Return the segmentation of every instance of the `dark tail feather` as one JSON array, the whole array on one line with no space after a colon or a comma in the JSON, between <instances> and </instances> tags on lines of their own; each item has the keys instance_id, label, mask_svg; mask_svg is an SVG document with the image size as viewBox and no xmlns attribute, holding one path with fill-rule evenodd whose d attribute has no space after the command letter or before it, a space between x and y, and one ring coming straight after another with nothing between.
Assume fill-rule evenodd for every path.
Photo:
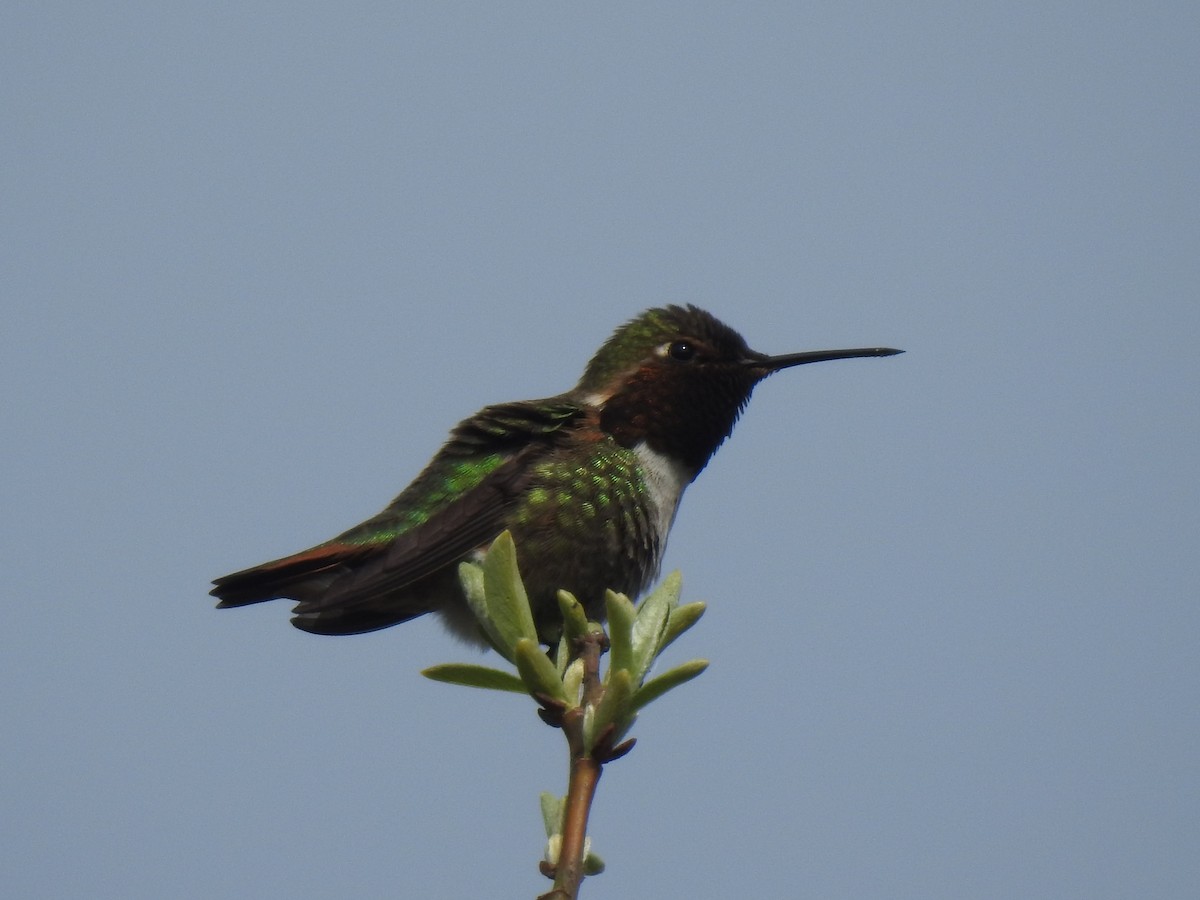
<instances>
[{"instance_id":1,"label":"dark tail feather","mask_svg":"<svg viewBox=\"0 0 1200 900\"><path fill-rule=\"evenodd\" d=\"M439 599L454 595L458 587L457 567L451 566L433 573L401 590L360 594L342 592L341 598L331 602L326 594L298 604L293 610L292 626L309 633L323 635L349 635L375 631L408 621L440 608ZM355 576L350 576L349 581L353 583Z\"/></svg>"},{"instance_id":2,"label":"dark tail feather","mask_svg":"<svg viewBox=\"0 0 1200 900\"><path fill-rule=\"evenodd\" d=\"M346 609L342 608L323 610L318 613L303 613L292 616L291 623L296 628L311 634L322 635L351 635L375 631L408 621L432 611L424 606L413 609L392 607Z\"/></svg>"},{"instance_id":3,"label":"dark tail feather","mask_svg":"<svg viewBox=\"0 0 1200 900\"><path fill-rule=\"evenodd\" d=\"M450 586L426 581L424 587L433 589L360 598L350 594L341 603L329 604L325 595L331 584L352 574L378 549L369 545L329 544L215 579L211 594L219 599L218 608L234 608L276 599L297 600L292 623L298 629L319 635L348 635L374 631L407 621L432 611L430 597L449 591ZM456 570L451 567L434 576L434 581L447 578L456 583Z\"/></svg>"},{"instance_id":4,"label":"dark tail feather","mask_svg":"<svg viewBox=\"0 0 1200 900\"><path fill-rule=\"evenodd\" d=\"M320 546L300 553L215 579L210 594L220 600L216 608L232 608L282 598L306 601L323 592L334 579L349 570L349 564L370 553L370 546L334 544Z\"/></svg>"}]
</instances>

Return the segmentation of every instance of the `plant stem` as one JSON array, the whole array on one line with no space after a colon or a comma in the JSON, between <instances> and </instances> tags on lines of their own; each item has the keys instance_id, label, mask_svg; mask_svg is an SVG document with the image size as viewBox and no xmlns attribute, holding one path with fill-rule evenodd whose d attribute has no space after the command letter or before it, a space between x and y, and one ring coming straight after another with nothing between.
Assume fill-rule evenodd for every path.
<instances>
[{"instance_id":1,"label":"plant stem","mask_svg":"<svg viewBox=\"0 0 1200 900\"><path fill-rule=\"evenodd\" d=\"M598 703L604 690L599 674L599 664L604 638L602 634L589 634L581 639L580 657L584 665L582 706L572 709L564 716L563 730L568 742L571 760L567 796L564 810L561 847L555 871L554 888L537 900L576 900L584 875L584 852L588 818L603 766L591 753L585 751L582 724L584 707Z\"/></svg>"},{"instance_id":2,"label":"plant stem","mask_svg":"<svg viewBox=\"0 0 1200 900\"><path fill-rule=\"evenodd\" d=\"M561 848L555 881L555 889L549 896L576 899L584 876L584 853L587 824L591 805L602 770L601 765L588 755L572 760L567 800L564 812L564 825Z\"/></svg>"}]
</instances>

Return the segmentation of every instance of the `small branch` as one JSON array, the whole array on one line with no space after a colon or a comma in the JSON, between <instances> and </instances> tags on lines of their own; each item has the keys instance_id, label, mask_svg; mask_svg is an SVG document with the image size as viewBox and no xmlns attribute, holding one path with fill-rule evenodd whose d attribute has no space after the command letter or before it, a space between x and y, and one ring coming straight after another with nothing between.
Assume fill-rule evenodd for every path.
<instances>
[{"instance_id":1,"label":"small branch","mask_svg":"<svg viewBox=\"0 0 1200 900\"><path fill-rule=\"evenodd\" d=\"M511 535L506 531L497 538L480 563L464 562L458 567L463 591L487 641L516 669L516 674L484 666L452 664L431 667L423 672L431 679L480 688L527 693L538 703L538 716L548 725L561 729L568 742L569 774L566 797L542 794L541 807L548 848L537 869L555 885L538 900L577 900L583 878L605 871L603 859L590 851L587 834L590 811L604 766L630 752L636 740L627 736L641 709L673 688L697 676L708 664L697 659L645 681L662 650L697 621L705 608L701 602L679 606L681 579L673 572L636 607L627 596L609 590L603 595L609 630L588 618L584 606L566 590L556 592L563 625L550 651L543 651L539 617L535 617L521 579ZM605 680L600 677L600 659L605 652L611 653Z\"/></svg>"},{"instance_id":2,"label":"small branch","mask_svg":"<svg viewBox=\"0 0 1200 900\"><path fill-rule=\"evenodd\" d=\"M585 843L589 814L602 769L602 763L585 750L583 735L583 710L587 705L597 703L604 691L599 674L599 665L605 639L603 633L589 633L580 639L580 656L584 665L582 705L567 712L563 719L563 730L567 738L571 759L567 798L564 810L561 847L557 863L554 867L554 888L537 900L576 900L584 875Z\"/></svg>"},{"instance_id":3,"label":"small branch","mask_svg":"<svg viewBox=\"0 0 1200 900\"><path fill-rule=\"evenodd\" d=\"M572 760L568 792L564 815L564 825L559 861L556 868L555 887L546 898L569 898L575 900L584 877L585 840L590 809L602 770L601 764L589 756Z\"/></svg>"}]
</instances>

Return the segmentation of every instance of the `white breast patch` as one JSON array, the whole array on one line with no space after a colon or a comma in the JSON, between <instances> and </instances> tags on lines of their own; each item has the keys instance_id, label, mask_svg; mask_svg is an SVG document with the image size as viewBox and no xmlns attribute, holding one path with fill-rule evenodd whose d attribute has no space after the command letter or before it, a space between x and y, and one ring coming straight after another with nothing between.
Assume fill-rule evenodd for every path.
<instances>
[{"instance_id":1,"label":"white breast patch","mask_svg":"<svg viewBox=\"0 0 1200 900\"><path fill-rule=\"evenodd\" d=\"M653 509L655 531L659 536L661 553L678 508L679 501L685 488L692 480L691 473L677 460L653 450L644 441L637 444L633 449L645 474L646 484Z\"/></svg>"}]
</instances>

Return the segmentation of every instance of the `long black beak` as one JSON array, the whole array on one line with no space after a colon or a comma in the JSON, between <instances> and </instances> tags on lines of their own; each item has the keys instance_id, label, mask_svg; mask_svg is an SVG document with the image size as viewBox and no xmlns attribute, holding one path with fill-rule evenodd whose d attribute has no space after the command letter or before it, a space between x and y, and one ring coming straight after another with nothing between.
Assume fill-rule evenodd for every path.
<instances>
[{"instance_id":1,"label":"long black beak","mask_svg":"<svg viewBox=\"0 0 1200 900\"><path fill-rule=\"evenodd\" d=\"M809 351L797 353L746 359L743 363L750 367L764 370L765 375L789 367L811 363L840 359L866 357L885 357L899 354L905 351L889 348L857 348L852 349Z\"/></svg>"}]
</instances>

